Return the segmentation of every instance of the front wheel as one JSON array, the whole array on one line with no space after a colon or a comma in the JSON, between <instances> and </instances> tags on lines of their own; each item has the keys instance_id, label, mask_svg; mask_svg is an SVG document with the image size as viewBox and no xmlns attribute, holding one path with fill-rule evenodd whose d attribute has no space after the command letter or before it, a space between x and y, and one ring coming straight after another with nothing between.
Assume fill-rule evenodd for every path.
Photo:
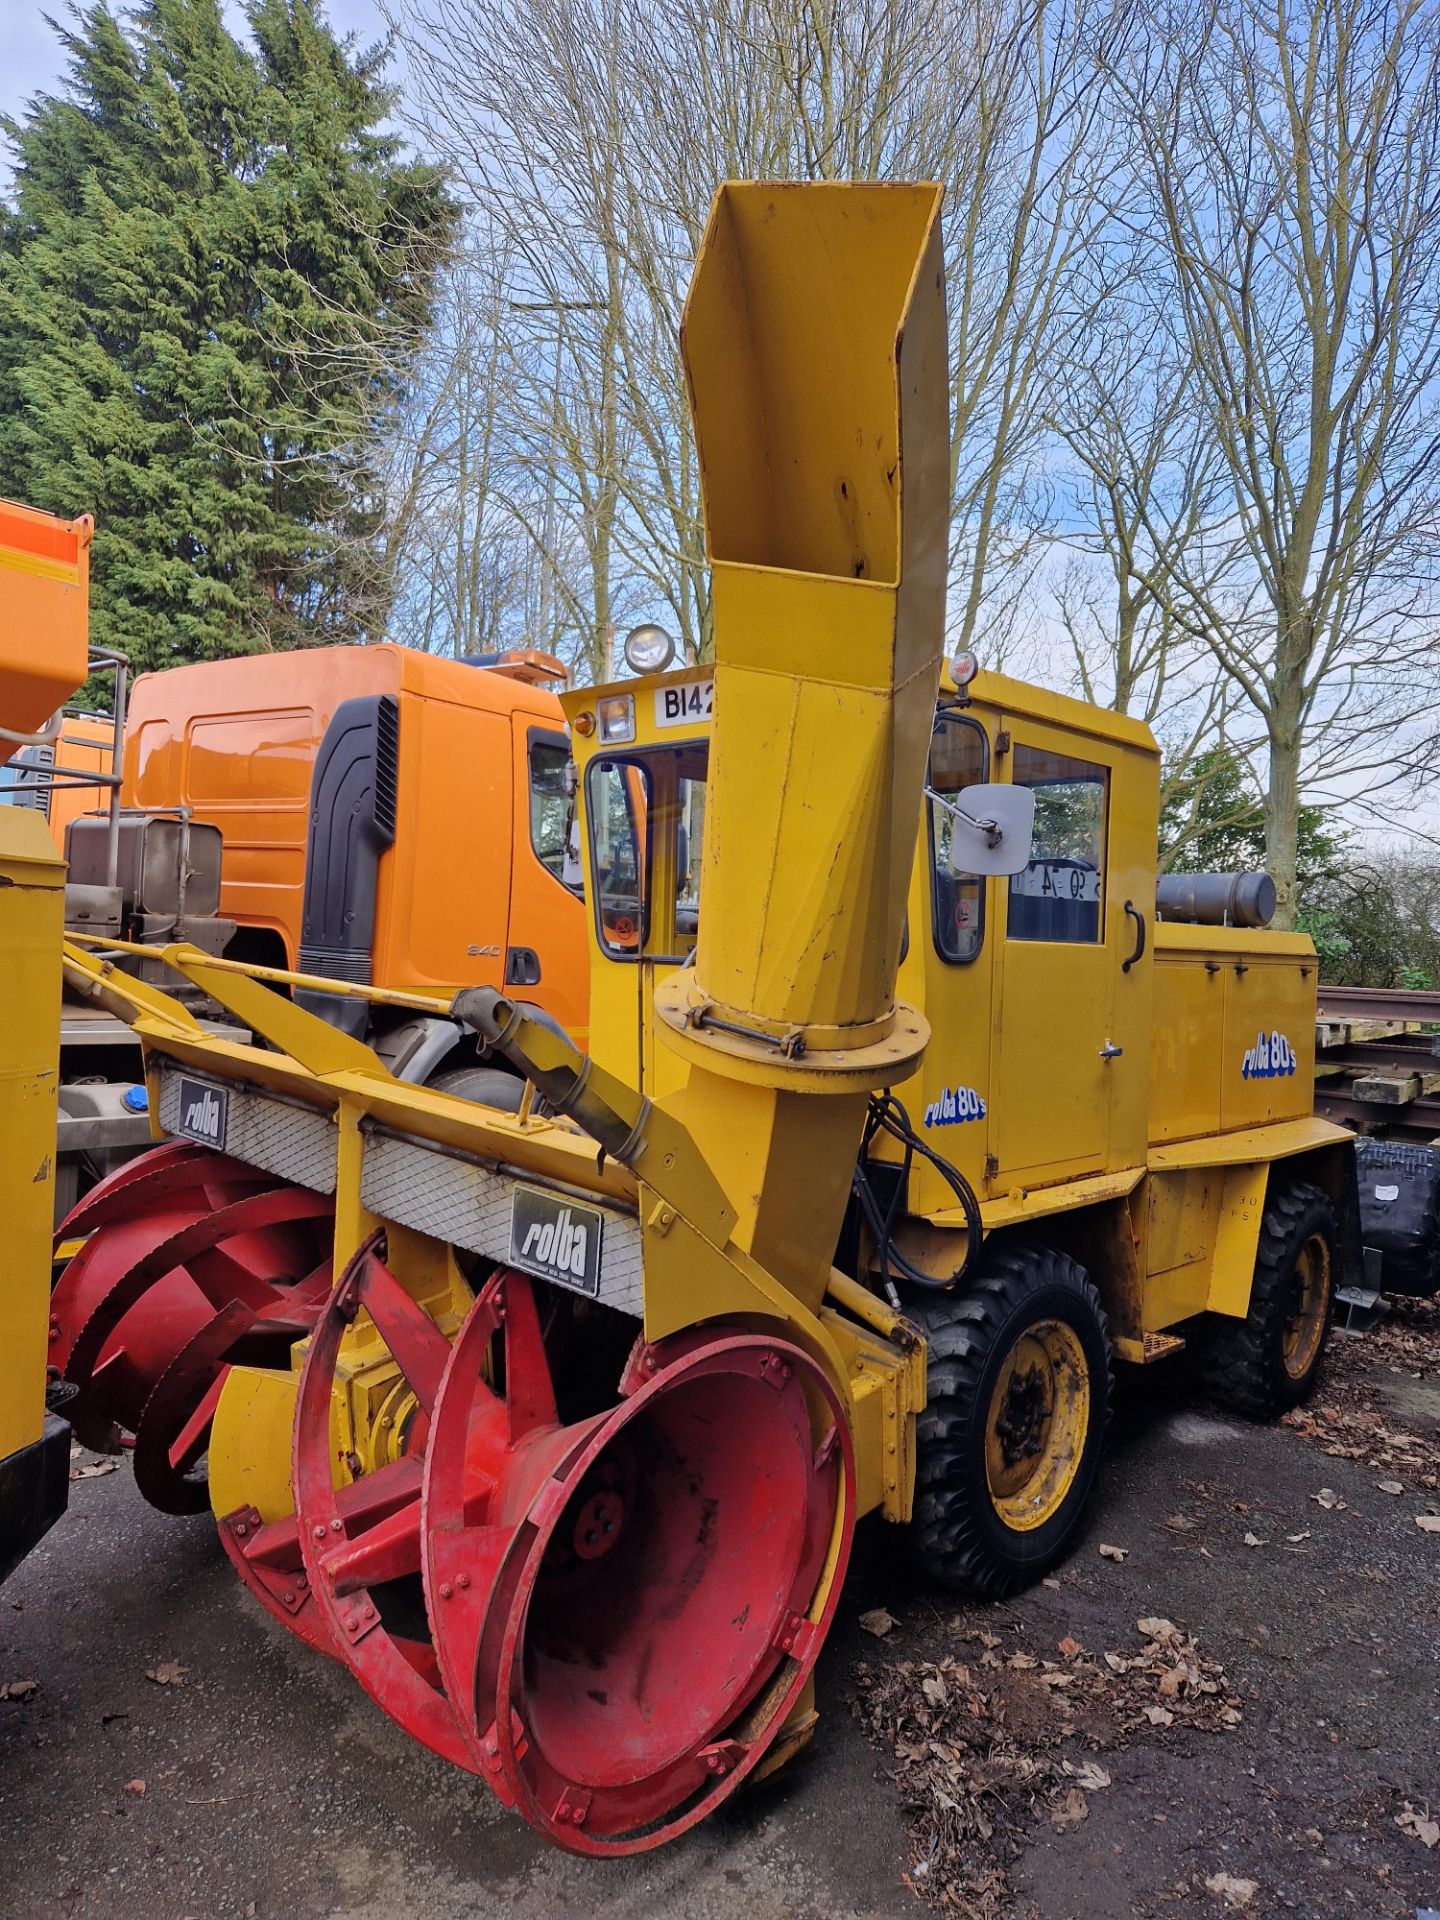
<instances>
[{"instance_id":1,"label":"front wheel","mask_svg":"<svg viewBox=\"0 0 1440 1920\"><path fill-rule=\"evenodd\" d=\"M1047 1247L1008 1244L985 1250L978 1278L956 1295L934 1295L906 1309L927 1334L929 1399L917 1423L915 1541L920 1560L931 1576L952 1589L1001 1598L1035 1581L1069 1549L1096 1481L1110 1398L1110 1347L1102 1303L1084 1268L1067 1256Z\"/></svg>"},{"instance_id":2,"label":"front wheel","mask_svg":"<svg viewBox=\"0 0 1440 1920\"><path fill-rule=\"evenodd\" d=\"M1262 1220L1248 1312L1244 1320L1223 1322L1210 1334L1201 1355L1201 1379L1209 1392L1227 1405L1254 1418L1273 1418L1293 1408L1308 1394L1318 1374L1333 1319L1339 1253L1336 1214L1331 1198L1316 1185L1298 1182L1272 1192Z\"/></svg>"}]
</instances>

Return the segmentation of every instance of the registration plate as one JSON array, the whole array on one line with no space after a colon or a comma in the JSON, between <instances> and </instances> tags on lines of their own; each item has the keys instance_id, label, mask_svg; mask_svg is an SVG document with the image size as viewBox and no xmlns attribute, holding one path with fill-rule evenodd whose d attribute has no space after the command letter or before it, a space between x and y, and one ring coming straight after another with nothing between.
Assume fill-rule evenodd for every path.
<instances>
[{"instance_id":1,"label":"registration plate","mask_svg":"<svg viewBox=\"0 0 1440 1920\"><path fill-rule=\"evenodd\" d=\"M510 1241L510 1263L521 1270L593 1298L598 1294L604 1216L599 1210L580 1205L566 1197L517 1185L513 1190Z\"/></svg>"},{"instance_id":2,"label":"registration plate","mask_svg":"<svg viewBox=\"0 0 1440 1920\"><path fill-rule=\"evenodd\" d=\"M713 715L714 681L706 680L701 682L661 687L654 694L656 728L665 728L708 723Z\"/></svg>"},{"instance_id":3,"label":"registration plate","mask_svg":"<svg viewBox=\"0 0 1440 1920\"><path fill-rule=\"evenodd\" d=\"M178 1085L178 1115L172 1132L189 1140L220 1150L225 1148L228 1119L228 1091L181 1076Z\"/></svg>"}]
</instances>

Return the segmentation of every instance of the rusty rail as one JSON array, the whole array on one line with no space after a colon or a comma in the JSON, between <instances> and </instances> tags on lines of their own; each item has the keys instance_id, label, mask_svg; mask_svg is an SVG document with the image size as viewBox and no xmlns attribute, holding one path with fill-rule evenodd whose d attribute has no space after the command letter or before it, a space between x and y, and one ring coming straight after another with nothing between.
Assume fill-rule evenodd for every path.
<instances>
[{"instance_id":1,"label":"rusty rail","mask_svg":"<svg viewBox=\"0 0 1440 1920\"><path fill-rule=\"evenodd\" d=\"M1396 988L1363 988L1321 985L1318 992L1317 1018L1324 1020L1364 1019L1406 1021L1440 1022L1440 989L1413 990Z\"/></svg>"}]
</instances>

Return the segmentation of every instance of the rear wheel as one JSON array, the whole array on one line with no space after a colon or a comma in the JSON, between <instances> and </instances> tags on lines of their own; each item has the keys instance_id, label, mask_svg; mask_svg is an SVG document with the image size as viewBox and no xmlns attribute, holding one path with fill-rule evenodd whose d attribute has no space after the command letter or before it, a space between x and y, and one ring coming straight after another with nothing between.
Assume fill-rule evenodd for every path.
<instances>
[{"instance_id":1,"label":"rear wheel","mask_svg":"<svg viewBox=\"0 0 1440 1920\"><path fill-rule=\"evenodd\" d=\"M1110 1347L1100 1298L1082 1266L1060 1252L1040 1246L1004 1245L984 1253L979 1278L959 1294L931 1296L908 1309L927 1335L929 1396L917 1426L916 1547L927 1572L948 1587L999 1598L1033 1582L1069 1549L1096 1481L1110 1397Z\"/></svg>"},{"instance_id":2,"label":"rear wheel","mask_svg":"<svg viewBox=\"0 0 1440 1920\"><path fill-rule=\"evenodd\" d=\"M1328 1194L1310 1183L1296 1183L1273 1192L1262 1220L1249 1308L1245 1320L1227 1322L1211 1333L1201 1359L1201 1377L1208 1391L1226 1404L1254 1418L1272 1418L1294 1407L1308 1394L1317 1377L1332 1323L1339 1258L1336 1214Z\"/></svg>"}]
</instances>

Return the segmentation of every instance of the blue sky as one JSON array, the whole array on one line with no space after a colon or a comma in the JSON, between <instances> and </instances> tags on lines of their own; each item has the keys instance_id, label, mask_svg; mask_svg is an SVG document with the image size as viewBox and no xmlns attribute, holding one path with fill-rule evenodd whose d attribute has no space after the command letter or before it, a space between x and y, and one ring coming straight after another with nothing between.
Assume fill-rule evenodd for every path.
<instances>
[{"instance_id":1,"label":"blue sky","mask_svg":"<svg viewBox=\"0 0 1440 1920\"><path fill-rule=\"evenodd\" d=\"M37 92L55 90L63 74L63 49L44 17L46 12L63 21L69 16L66 0L0 0L0 115L20 116L28 100ZM385 29L378 0L328 0L327 12L333 26L342 34L355 31L366 45L384 36ZM0 142L0 188L8 186L11 175L11 158L8 146ZM235 30L243 27L243 9L233 0L226 0L226 11ZM112 2L114 11L123 12L125 8Z\"/></svg>"}]
</instances>

